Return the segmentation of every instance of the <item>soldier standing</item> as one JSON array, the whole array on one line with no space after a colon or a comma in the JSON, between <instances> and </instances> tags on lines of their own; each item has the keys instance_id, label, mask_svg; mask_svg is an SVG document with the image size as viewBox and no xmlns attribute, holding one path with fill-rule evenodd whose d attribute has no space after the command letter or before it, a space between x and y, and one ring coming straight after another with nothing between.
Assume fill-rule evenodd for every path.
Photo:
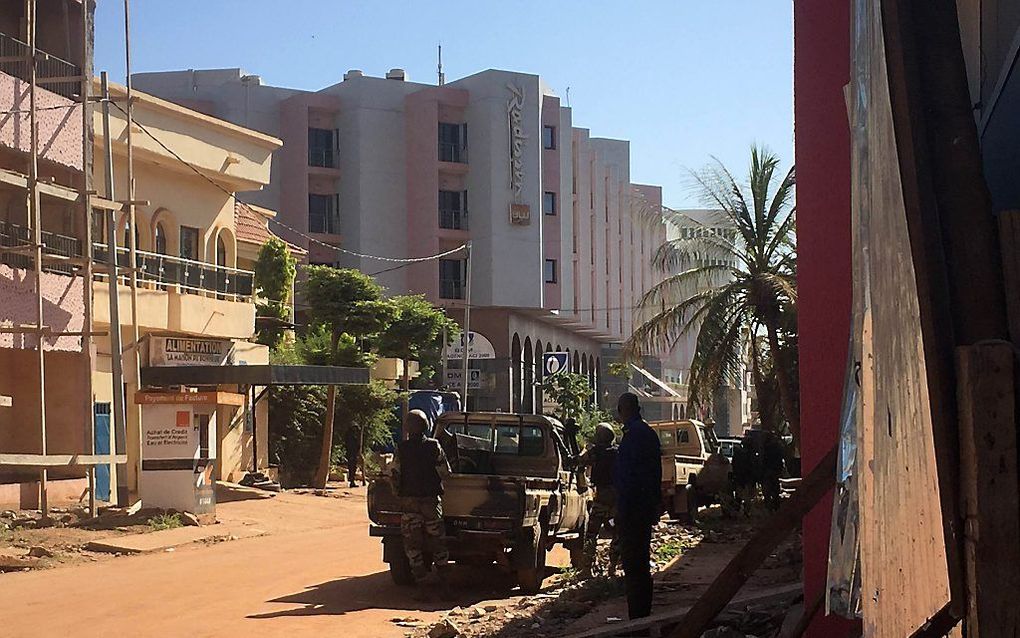
<instances>
[{"instance_id":1,"label":"soldier standing","mask_svg":"<svg viewBox=\"0 0 1020 638\"><path fill-rule=\"evenodd\" d=\"M582 572L587 577L591 576L597 552L597 541L602 530L610 526L616 510L616 492L614 484L614 469L616 461L617 449L615 442L616 435L611 425L607 423L599 423L595 429L593 444L580 455L578 462L579 469L591 468L590 481L595 491L584 546L585 557ZM613 527L610 548L609 575L613 578L619 559L619 545L615 527Z\"/></svg>"},{"instance_id":2,"label":"soldier standing","mask_svg":"<svg viewBox=\"0 0 1020 638\"><path fill-rule=\"evenodd\" d=\"M361 459L362 451L362 431L360 427L354 424L349 425L345 438L345 448L347 460L348 476L349 484L351 488L357 487L356 474Z\"/></svg>"},{"instance_id":3,"label":"soldier standing","mask_svg":"<svg viewBox=\"0 0 1020 638\"><path fill-rule=\"evenodd\" d=\"M445 453L437 440L426 436L428 422L425 413L419 410L411 410L405 419L404 428L406 439L398 444L396 458L397 492L402 504L401 531L405 553L409 561L413 575L419 589L418 597L426 597L424 585L431 572L431 566L425 563L425 551L430 552L442 593L447 594L446 572L449 555L443 539L444 530L442 504L443 480L451 472Z\"/></svg>"}]
</instances>

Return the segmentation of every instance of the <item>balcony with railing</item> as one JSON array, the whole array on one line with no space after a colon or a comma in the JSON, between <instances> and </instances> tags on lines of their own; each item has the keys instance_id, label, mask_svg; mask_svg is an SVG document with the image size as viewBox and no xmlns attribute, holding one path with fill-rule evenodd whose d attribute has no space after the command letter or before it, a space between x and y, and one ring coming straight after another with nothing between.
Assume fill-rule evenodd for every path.
<instances>
[{"instance_id":1,"label":"balcony with railing","mask_svg":"<svg viewBox=\"0 0 1020 638\"><path fill-rule=\"evenodd\" d=\"M137 250L138 280L144 285L161 289L172 287L191 294L207 294L238 301L250 301L254 293L254 274L249 271L161 254ZM83 242L76 238L46 231L41 232L45 271L74 275L80 267ZM32 245L32 230L27 227L0 220L0 262L14 268L29 269L34 267L34 256L28 248ZM93 259L98 266L96 278L106 278L105 267L109 258L107 244L95 243L93 247ZM126 270L120 276L127 280L130 257L128 247L117 247L117 265Z\"/></svg>"},{"instance_id":2,"label":"balcony with railing","mask_svg":"<svg viewBox=\"0 0 1020 638\"><path fill-rule=\"evenodd\" d=\"M37 49L36 61L38 138L41 158L81 171L82 164L83 128L80 99L82 87L80 67ZM27 44L0 31L0 112L8 113L0 122L0 145L21 152L29 152L31 145L29 131L30 109L29 86L31 63L29 57L31 50Z\"/></svg>"},{"instance_id":3,"label":"balcony with railing","mask_svg":"<svg viewBox=\"0 0 1020 638\"><path fill-rule=\"evenodd\" d=\"M254 291L254 274L249 271L140 250L136 250L139 284L157 290L174 289L186 294L209 295L234 301L251 301ZM106 264L109 259L109 250L106 244L95 243L93 247L93 255L96 262ZM130 255L128 247L117 247L117 265L126 269L130 267ZM105 279L108 273L100 272L96 277ZM126 281L129 274L125 273L122 278Z\"/></svg>"},{"instance_id":4,"label":"balcony with railing","mask_svg":"<svg viewBox=\"0 0 1020 638\"><path fill-rule=\"evenodd\" d=\"M468 161L468 150L466 146L460 143L452 142L439 142L438 147L438 158L440 162L460 164L466 164Z\"/></svg>"},{"instance_id":5,"label":"balcony with railing","mask_svg":"<svg viewBox=\"0 0 1020 638\"><path fill-rule=\"evenodd\" d=\"M450 208L441 208L439 211L439 228L450 230L468 230L468 215L466 210Z\"/></svg>"},{"instance_id":6,"label":"balcony with railing","mask_svg":"<svg viewBox=\"0 0 1020 638\"><path fill-rule=\"evenodd\" d=\"M82 85L80 80L81 70L78 66L37 49L36 73L37 83L48 91L69 99L77 99L81 92ZM0 31L0 71L28 83L30 79L31 64L29 60L31 49L28 44Z\"/></svg>"},{"instance_id":7,"label":"balcony with railing","mask_svg":"<svg viewBox=\"0 0 1020 638\"><path fill-rule=\"evenodd\" d=\"M34 269L34 251L30 249L33 244L33 232L31 228L0 220L0 262L13 268ZM82 242L76 238L45 231L42 231L41 236L44 256L43 271L69 275L75 275L77 265L71 262L82 257Z\"/></svg>"}]
</instances>

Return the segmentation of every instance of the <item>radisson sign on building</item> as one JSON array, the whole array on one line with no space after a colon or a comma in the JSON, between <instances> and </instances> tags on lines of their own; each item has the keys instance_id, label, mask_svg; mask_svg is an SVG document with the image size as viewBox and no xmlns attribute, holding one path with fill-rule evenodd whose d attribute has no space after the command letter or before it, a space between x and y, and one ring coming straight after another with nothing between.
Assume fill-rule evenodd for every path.
<instances>
[{"instance_id":1,"label":"radisson sign on building","mask_svg":"<svg viewBox=\"0 0 1020 638\"><path fill-rule=\"evenodd\" d=\"M523 149L528 136L525 134L523 122L524 89L513 84L508 84L507 89L511 92L507 104L507 109L509 132L510 186L513 193L513 200L510 206L510 220L512 224L526 225L530 223L530 207L522 201L522 196L524 176L524 162Z\"/></svg>"}]
</instances>

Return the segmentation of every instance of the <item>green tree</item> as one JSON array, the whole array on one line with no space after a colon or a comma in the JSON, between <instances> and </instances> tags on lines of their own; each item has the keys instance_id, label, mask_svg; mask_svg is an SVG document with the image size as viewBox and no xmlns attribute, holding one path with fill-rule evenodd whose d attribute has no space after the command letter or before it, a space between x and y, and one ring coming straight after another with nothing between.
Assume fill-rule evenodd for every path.
<instances>
[{"instance_id":1,"label":"green tree","mask_svg":"<svg viewBox=\"0 0 1020 638\"><path fill-rule=\"evenodd\" d=\"M340 358L347 349L341 349L342 342L354 340L358 351L366 350L364 343L385 330L394 313L392 305L382 299L382 288L369 276L357 270L335 268L328 266L311 266L306 269L307 277L304 290L309 309L309 316L314 324L323 326L330 336L330 344L325 361L332 366L347 363ZM324 487L328 479L331 461L336 409L336 386L328 386L327 397L318 468L313 480L313 486Z\"/></svg>"},{"instance_id":2,"label":"green tree","mask_svg":"<svg viewBox=\"0 0 1020 638\"><path fill-rule=\"evenodd\" d=\"M664 219L679 230L679 236L663 243L653 256L653 264L666 275L643 298L641 304L648 318L636 328L625 347L629 356L671 347L686 334L696 331L696 347L690 371L689 395L695 404L709 403L715 390L728 382L734 382L743 369L750 338L762 334L770 347L759 354L770 357L782 409L799 450L800 428L795 370L795 351L791 353L790 324L795 335L796 311L795 172L792 167L784 176L777 172L780 160L768 150L752 146L748 185L743 187L719 161L693 176L705 203L718 210L719 220L709 224L701 224L676 211L664 210ZM762 374L760 356L750 356L756 378ZM733 232L718 232L718 226L733 228Z\"/></svg>"},{"instance_id":3,"label":"green tree","mask_svg":"<svg viewBox=\"0 0 1020 638\"><path fill-rule=\"evenodd\" d=\"M379 337L379 351L384 356L392 356L402 359L404 371L402 382L405 398L410 386L408 363L412 360L418 360L422 376L431 374L430 366L435 364L440 357L443 346L448 344L459 335L460 327L440 309L434 306L421 295L395 296L389 300L393 308L393 319ZM444 333L447 341L443 343Z\"/></svg>"},{"instance_id":4,"label":"green tree","mask_svg":"<svg viewBox=\"0 0 1020 638\"><path fill-rule=\"evenodd\" d=\"M543 390L551 400L559 405L561 419L578 418L591 405L593 391L586 377L581 374L569 372L560 372L546 379L542 384Z\"/></svg>"},{"instance_id":5,"label":"green tree","mask_svg":"<svg viewBox=\"0 0 1020 638\"><path fill-rule=\"evenodd\" d=\"M258 331L257 341L272 348L277 347L282 339L284 325L290 322L290 305L292 288L296 274L296 261L285 242L273 236L260 249L255 265L254 277L257 296L256 309L257 316L270 324Z\"/></svg>"}]
</instances>

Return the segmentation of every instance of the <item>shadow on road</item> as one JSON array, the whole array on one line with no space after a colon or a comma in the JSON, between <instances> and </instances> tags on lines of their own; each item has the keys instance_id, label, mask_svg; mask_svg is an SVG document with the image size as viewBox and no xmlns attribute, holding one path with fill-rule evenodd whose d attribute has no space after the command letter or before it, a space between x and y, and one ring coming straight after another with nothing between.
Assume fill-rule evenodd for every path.
<instances>
[{"instance_id":1,"label":"shadow on road","mask_svg":"<svg viewBox=\"0 0 1020 638\"><path fill-rule=\"evenodd\" d=\"M425 612L445 610L457 606L466 607L483 601L511 596L514 585L513 579L507 574L496 570L480 570L476 568L455 568L451 575L452 600L429 602L417 601L413 599L414 588L396 586L387 571L324 582L297 593L273 599L267 602L304 606L279 611L248 615L252 619L265 619L306 616L339 615L365 610L377 610L381 609L411 612Z\"/></svg>"},{"instance_id":2,"label":"shadow on road","mask_svg":"<svg viewBox=\"0 0 1020 638\"><path fill-rule=\"evenodd\" d=\"M221 482L216 482L215 489L216 500L219 504L232 502L252 500L260 500L273 498L276 494L251 488L229 484Z\"/></svg>"}]
</instances>

